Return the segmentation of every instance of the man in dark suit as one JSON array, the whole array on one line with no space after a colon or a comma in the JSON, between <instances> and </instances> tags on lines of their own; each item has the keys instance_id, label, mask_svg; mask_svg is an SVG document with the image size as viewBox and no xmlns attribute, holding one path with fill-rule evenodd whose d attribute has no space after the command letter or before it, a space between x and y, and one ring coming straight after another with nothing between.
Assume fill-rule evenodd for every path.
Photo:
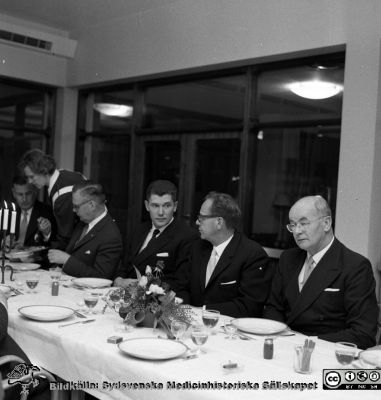
<instances>
[{"instance_id":1,"label":"man in dark suit","mask_svg":"<svg viewBox=\"0 0 381 400\"><path fill-rule=\"evenodd\" d=\"M249 239L243 234L236 230L240 222L241 212L238 205L230 195L212 192L205 197L197 221L201 237L192 247L190 262L179 275L183 278L175 289L177 295L193 306L204 306L208 308L218 310L222 313L234 317L260 317L268 294L272 272L266 253L259 244Z\"/></svg>"},{"instance_id":2,"label":"man in dark suit","mask_svg":"<svg viewBox=\"0 0 381 400\"><path fill-rule=\"evenodd\" d=\"M331 211L326 201L320 196L309 196L301 199L294 204L289 213L290 224L286 227L292 232L298 248L283 251L273 282L271 291L264 313L265 317L285 322L289 327L306 335L316 335L322 339L334 342L342 341L355 343L359 348L366 348L374 345L377 326L378 309L375 292L375 281L370 262L364 257L350 250L335 238L333 233Z\"/></svg>"},{"instance_id":3,"label":"man in dark suit","mask_svg":"<svg viewBox=\"0 0 381 400\"><path fill-rule=\"evenodd\" d=\"M55 228L55 219L51 207L36 200L36 189L33 185L29 184L24 176L15 176L13 180L12 193L17 205L17 213L15 239L16 239L16 247L30 246L49 245L54 236Z\"/></svg>"},{"instance_id":4,"label":"man in dark suit","mask_svg":"<svg viewBox=\"0 0 381 400\"><path fill-rule=\"evenodd\" d=\"M52 247L61 249L65 249L71 238L77 219L72 207L72 193L73 185L85 182L85 178L80 174L76 172L65 170L57 170L54 158L38 149L32 149L24 154L19 164L19 168L25 175L30 183L40 189L46 186L48 193L50 202L54 212L57 228L57 240Z\"/></svg>"},{"instance_id":5,"label":"man in dark suit","mask_svg":"<svg viewBox=\"0 0 381 400\"><path fill-rule=\"evenodd\" d=\"M150 215L150 221L146 222L139 226L132 236L124 262L121 266L116 276L115 282L115 286L126 287L132 280L137 278L137 274L144 275L145 271L147 265L151 266L153 270L159 272L162 280L172 287L176 282L178 268L187 261L191 244L197 237L197 232L192 229L185 223L174 218L174 213L177 208L177 188L173 183L163 180L158 180L151 183L148 187L146 193L145 207Z\"/></svg>"},{"instance_id":6,"label":"man in dark suit","mask_svg":"<svg viewBox=\"0 0 381 400\"><path fill-rule=\"evenodd\" d=\"M115 222L108 213L105 204L105 196L101 185L87 180L85 183L78 184L73 187L72 200L72 207L81 221L77 225L73 233L65 252L60 250L53 249L48 251L48 257L51 263L63 264L63 271L69 275L77 277L93 277L109 279L113 279L122 255L122 241L120 232Z\"/></svg>"}]
</instances>

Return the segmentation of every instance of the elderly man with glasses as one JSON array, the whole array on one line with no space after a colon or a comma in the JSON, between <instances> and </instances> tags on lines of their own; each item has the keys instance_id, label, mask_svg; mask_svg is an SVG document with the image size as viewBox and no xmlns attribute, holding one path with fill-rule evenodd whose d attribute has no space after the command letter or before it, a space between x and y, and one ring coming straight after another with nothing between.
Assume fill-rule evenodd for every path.
<instances>
[{"instance_id":1,"label":"elderly man with glasses","mask_svg":"<svg viewBox=\"0 0 381 400\"><path fill-rule=\"evenodd\" d=\"M197 221L201 238L195 242L192 248L190 262L184 267L182 276L183 280L177 289L177 295L193 306L203 306L233 317L260 317L268 294L272 273L266 253L259 244L249 239L237 229L240 223L241 212L238 205L230 195L222 193L211 192L206 196L200 210Z\"/></svg>"},{"instance_id":2,"label":"elderly man with glasses","mask_svg":"<svg viewBox=\"0 0 381 400\"><path fill-rule=\"evenodd\" d=\"M310 196L299 199L291 208L289 214L290 223L286 227L291 232L298 247L283 252L273 280L271 291L264 313L264 317L284 322L291 328L307 335L316 335L322 339L334 342L342 341L356 344L360 348L367 348L375 344L378 310L375 292L375 280L369 260L344 246L333 234L331 211L326 201L320 196Z\"/></svg>"},{"instance_id":3,"label":"elderly man with glasses","mask_svg":"<svg viewBox=\"0 0 381 400\"><path fill-rule=\"evenodd\" d=\"M122 255L122 240L120 232L115 222L109 214L105 204L105 195L101 185L88 180L86 182L74 185L72 193L72 208L81 221L75 226L71 239L65 251L53 249L49 250L48 257L51 263L63 264L63 271L68 274L77 277L93 277L98 278L113 279Z\"/></svg>"}]
</instances>

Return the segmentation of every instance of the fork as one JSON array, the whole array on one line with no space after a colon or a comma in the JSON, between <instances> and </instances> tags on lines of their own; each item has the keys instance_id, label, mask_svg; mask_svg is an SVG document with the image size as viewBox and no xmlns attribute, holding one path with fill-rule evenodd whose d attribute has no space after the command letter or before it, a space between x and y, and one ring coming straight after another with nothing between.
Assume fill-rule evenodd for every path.
<instances>
[{"instance_id":1,"label":"fork","mask_svg":"<svg viewBox=\"0 0 381 400\"><path fill-rule=\"evenodd\" d=\"M76 310L74 310L74 313L77 317L82 318L87 318L87 316Z\"/></svg>"},{"instance_id":2,"label":"fork","mask_svg":"<svg viewBox=\"0 0 381 400\"><path fill-rule=\"evenodd\" d=\"M84 324L88 323L93 322L96 320L94 319L88 319L86 320L80 321L76 321L71 323L58 325L59 328L68 326L76 324Z\"/></svg>"}]
</instances>

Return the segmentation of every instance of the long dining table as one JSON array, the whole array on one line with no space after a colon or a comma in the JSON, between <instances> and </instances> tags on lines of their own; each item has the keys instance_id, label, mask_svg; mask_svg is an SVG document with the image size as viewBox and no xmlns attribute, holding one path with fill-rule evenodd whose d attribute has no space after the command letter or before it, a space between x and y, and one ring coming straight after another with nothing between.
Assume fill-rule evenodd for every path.
<instances>
[{"instance_id":1,"label":"long dining table","mask_svg":"<svg viewBox=\"0 0 381 400\"><path fill-rule=\"evenodd\" d=\"M109 307L103 314L104 302L100 300L95 308L97 313L88 317L96 320L86 324L79 323L63 327L59 325L84 320L74 315L63 321L46 322L33 320L23 317L18 310L26 305L56 305L79 309L84 291L72 286L70 276L62 277L58 296L51 296L51 279L48 271L41 271L40 282L36 289L38 293L27 293L24 283L28 272L16 272L15 277L22 294L10 297L8 301L9 324L8 332L24 350L33 364L44 368L62 379L53 388L61 391L82 390L100 399L183 400L285 399L296 399L300 398L319 399L356 399L361 395L362 400L375 400L380 392L371 390L353 391L323 390L323 369L340 369L334 353L334 344L314 337L316 344L312 357L312 373L301 374L294 371L293 365L295 345L303 345L306 337L298 333L293 333L289 336L273 335L274 354L272 359L263 359L264 336L250 334L251 340L229 340L218 326L215 334L210 335L204 347L206 353L194 358L179 357L162 361L130 357L121 351L117 344L107 342L108 338L115 335L122 336L124 340L135 338L164 336L163 332L149 328L137 328L121 333L115 329L121 324L121 317ZM193 309L194 319L201 321L201 310ZM188 336L183 341L190 349L195 347ZM219 327L231 318L220 316ZM236 366L236 368L226 368L226 364ZM8 280L7 284L16 285Z\"/></svg>"}]
</instances>

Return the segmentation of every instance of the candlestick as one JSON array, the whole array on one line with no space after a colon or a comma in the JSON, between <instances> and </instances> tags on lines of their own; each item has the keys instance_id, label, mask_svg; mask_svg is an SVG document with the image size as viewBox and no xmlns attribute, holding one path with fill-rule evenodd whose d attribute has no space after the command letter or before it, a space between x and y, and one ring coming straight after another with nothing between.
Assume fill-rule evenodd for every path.
<instances>
[{"instance_id":1,"label":"candlestick","mask_svg":"<svg viewBox=\"0 0 381 400\"><path fill-rule=\"evenodd\" d=\"M16 212L15 205L16 204L12 203L12 207L13 209L11 213L11 221L10 230L10 234L14 234L15 233L16 221Z\"/></svg>"}]
</instances>

